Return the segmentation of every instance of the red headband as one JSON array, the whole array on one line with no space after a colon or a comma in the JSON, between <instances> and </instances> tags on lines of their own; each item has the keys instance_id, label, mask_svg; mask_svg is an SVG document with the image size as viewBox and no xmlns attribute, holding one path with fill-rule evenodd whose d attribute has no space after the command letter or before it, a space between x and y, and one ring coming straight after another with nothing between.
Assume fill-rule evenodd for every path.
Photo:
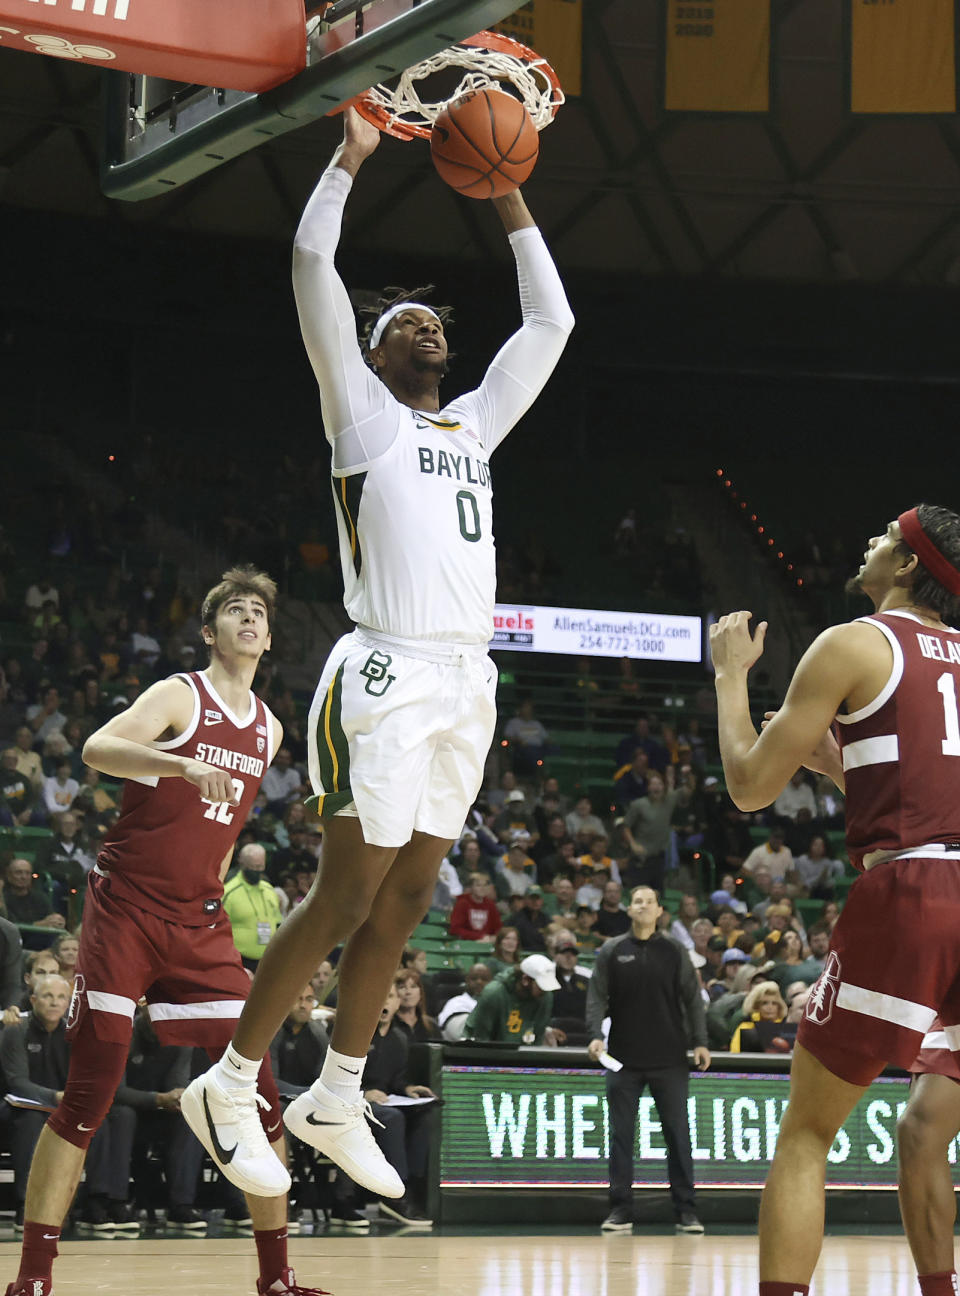
<instances>
[{"instance_id":1,"label":"red headband","mask_svg":"<svg viewBox=\"0 0 960 1296\"><path fill-rule=\"evenodd\" d=\"M960 573L939 550L923 529L918 517L916 507L901 514L898 519L902 538L916 554L924 567L938 582L954 595L960 595Z\"/></svg>"}]
</instances>

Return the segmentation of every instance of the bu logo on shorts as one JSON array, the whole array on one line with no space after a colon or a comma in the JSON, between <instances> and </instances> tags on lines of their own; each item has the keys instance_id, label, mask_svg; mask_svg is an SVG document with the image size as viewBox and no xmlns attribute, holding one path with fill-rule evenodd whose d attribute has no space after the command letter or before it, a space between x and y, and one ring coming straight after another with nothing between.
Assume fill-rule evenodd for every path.
<instances>
[{"instance_id":1,"label":"bu logo on shorts","mask_svg":"<svg viewBox=\"0 0 960 1296\"><path fill-rule=\"evenodd\" d=\"M831 1018L841 979L841 964L836 952L831 951L821 975L811 989L804 1011L805 1018L812 1024L826 1024Z\"/></svg>"},{"instance_id":2,"label":"bu logo on shorts","mask_svg":"<svg viewBox=\"0 0 960 1296\"><path fill-rule=\"evenodd\" d=\"M396 677L387 673L392 661L392 655L374 649L360 670L360 675L366 678L365 691L372 696L381 698Z\"/></svg>"}]
</instances>

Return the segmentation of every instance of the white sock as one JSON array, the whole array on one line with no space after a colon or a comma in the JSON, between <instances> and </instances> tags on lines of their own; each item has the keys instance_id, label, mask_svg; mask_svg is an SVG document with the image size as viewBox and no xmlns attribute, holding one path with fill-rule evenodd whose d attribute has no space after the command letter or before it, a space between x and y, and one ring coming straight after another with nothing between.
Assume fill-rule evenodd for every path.
<instances>
[{"instance_id":1,"label":"white sock","mask_svg":"<svg viewBox=\"0 0 960 1296\"><path fill-rule=\"evenodd\" d=\"M327 1051L319 1078L310 1089L319 1100L325 1091L348 1103L354 1104L360 1100L363 1073L367 1057L358 1058L338 1053L331 1047Z\"/></svg>"},{"instance_id":2,"label":"white sock","mask_svg":"<svg viewBox=\"0 0 960 1296\"><path fill-rule=\"evenodd\" d=\"M221 1086L227 1088L256 1084L263 1059L253 1061L238 1053L231 1044L227 1048L216 1067L216 1077Z\"/></svg>"}]
</instances>

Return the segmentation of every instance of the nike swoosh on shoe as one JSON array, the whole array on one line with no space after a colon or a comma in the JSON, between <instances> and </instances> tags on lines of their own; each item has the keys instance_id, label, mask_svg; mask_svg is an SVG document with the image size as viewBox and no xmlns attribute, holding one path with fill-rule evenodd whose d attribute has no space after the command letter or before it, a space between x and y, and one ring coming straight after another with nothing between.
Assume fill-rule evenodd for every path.
<instances>
[{"instance_id":1,"label":"nike swoosh on shoe","mask_svg":"<svg viewBox=\"0 0 960 1296\"><path fill-rule=\"evenodd\" d=\"M209 1107L206 1088L203 1089L203 1104L204 1112L213 1147L214 1154L223 1165L231 1164L237 1149L237 1145L228 1150L220 1143Z\"/></svg>"}]
</instances>

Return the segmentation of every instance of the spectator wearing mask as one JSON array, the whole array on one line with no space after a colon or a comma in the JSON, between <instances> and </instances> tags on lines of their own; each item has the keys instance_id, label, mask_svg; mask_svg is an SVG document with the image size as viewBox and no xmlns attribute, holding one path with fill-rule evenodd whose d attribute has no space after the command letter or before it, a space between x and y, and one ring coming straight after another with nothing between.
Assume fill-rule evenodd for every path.
<instances>
[{"instance_id":1,"label":"spectator wearing mask","mask_svg":"<svg viewBox=\"0 0 960 1296\"><path fill-rule=\"evenodd\" d=\"M622 1064L620 1069L605 1072L610 1128L610 1211L602 1226L605 1231L630 1232L634 1221L632 1191L638 1103L646 1087L650 1089L667 1147L667 1168L678 1233L703 1233L697 1214L687 1108L689 1081L687 1049L692 1042L696 1067L704 1071L710 1066L703 1002L697 975L685 951L656 929L662 910L657 892L646 885L632 890L629 909L631 932L607 941L598 954L588 991L587 1020L591 1041L587 1050L595 1061L605 1050L600 1023L610 1017L609 1054Z\"/></svg>"},{"instance_id":2,"label":"spectator wearing mask","mask_svg":"<svg viewBox=\"0 0 960 1296\"><path fill-rule=\"evenodd\" d=\"M450 918L449 932L452 937L462 940L492 941L502 924L500 914L496 904L490 895L490 879L485 873L472 873L469 879L469 887L455 902Z\"/></svg>"},{"instance_id":3,"label":"spectator wearing mask","mask_svg":"<svg viewBox=\"0 0 960 1296\"><path fill-rule=\"evenodd\" d=\"M551 1044L555 1038L549 1030L549 1023L553 1015L553 993L560 987L552 960L542 954L532 954L523 959L519 966L502 972L483 990L465 1025L464 1038L496 1043Z\"/></svg>"},{"instance_id":4,"label":"spectator wearing mask","mask_svg":"<svg viewBox=\"0 0 960 1296\"><path fill-rule=\"evenodd\" d=\"M234 943L246 968L255 971L263 952L282 920L281 908L275 890L265 876L266 852L260 844L249 843L240 849L238 857L239 871L225 886L222 905L231 923Z\"/></svg>"}]
</instances>

